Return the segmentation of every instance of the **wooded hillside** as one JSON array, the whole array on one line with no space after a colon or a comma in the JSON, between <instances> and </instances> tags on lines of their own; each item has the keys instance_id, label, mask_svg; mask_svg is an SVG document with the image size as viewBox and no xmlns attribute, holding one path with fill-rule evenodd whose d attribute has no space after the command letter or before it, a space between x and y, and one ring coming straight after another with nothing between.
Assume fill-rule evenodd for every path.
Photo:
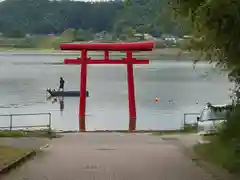
<instances>
[{"instance_id":1,"label":"wooded hillside","mask_svg":"<svg viewBox=\"0 0 240 180\"><path fill-rule=\"evenodd\" d=\"M110 32L117 35L132 30L140 33L142 32L149 33L155 36L159 36L162 33L169 33L179 35L185 33L176 21L172 17L171 12L168 8L167 0L137 0L117 1L91 3L78 1L64 0L59 1L53 0L52 1L46 0L6 0L0 3L0 32L7 36L20 36L27 33L32 34L59 34L69 28L79 29L94 33L104 31ZM179 24L184 24L184 22Z\"/></svg>"}]
</instances>

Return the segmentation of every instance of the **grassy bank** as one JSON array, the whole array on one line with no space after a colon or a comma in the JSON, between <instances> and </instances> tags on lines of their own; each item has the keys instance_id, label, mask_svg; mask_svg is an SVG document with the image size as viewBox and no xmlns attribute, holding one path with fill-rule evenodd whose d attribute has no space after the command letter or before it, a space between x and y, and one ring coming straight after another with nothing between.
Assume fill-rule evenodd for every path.
<instances>
[{"instance_id":1,"label":"grassy bank","mask_svg":"<svg viewBox=\"0 0 240 180\"><path fill-rule=\"evenodd\" d=\"M160 136L163 135L170 135L181 134L196 133L197 133L197 125L186 124L182 129L172 130L168 130L156 132L153 132L152 135Z\"/></svg>"},{"instance_id":2,"label":"grassy bank","mask_svg":"<svg viewBox=\"0 0 240 180\"><path fill-rule=\"evenodd\" d=\"M30 152L32 150L30 149L24 149L14 148L6 146L0 146L0 170L6 166L8 166L8 165L13 163L16 160L22 157L26 154Z\"/></svg>"},{"instance_id":3,"label":"grassy bank","mask_svg":"<svg viewBox=\"0 0 240 180\"><path fill-rule=\"evenodd\" d=\"M5 131L0 131L0 138L9 137L19 138L22 137L34 137L51 138L56 138L61 136L57 133L53 131L44 130L28 131L13 131L3 130Z\"/></svg>"},{"instance_id":4,"label":"grassy bank","mask_svg":"<svg viewBox=\"0 0 240 180\"><path fill-rule=\"evenodd\" d=\"M224 143L220 141L219 141L217 137L207 138L212 142L208 144L199 144L194 147L194 150L199 157L215 165L216 166L226 169L228 172L236 174L240 176L240 147L234 143Z\"/></svg>"},{"instance_id":5,"label":"grassy bank","mask_svg":"<svg viewBox=\"0 0 240 180\"><path fill-rule=\"evenodd\" d=\"M52 49L31 48L2 48L1 46L0 51L0 52L5 53L3 52L12 53L37 53L41 54L48 53L53 53L70 54L68 53L79 55L79 52L73 51L64 51ZM149 52L144 52L134 53L134 54L139 56L144 55L156 56L167 55L176 56L189 55L190 53L186 51L183 51L179 48L162 48L160 49L154 49L153 51ZM90 55L95 56L93 55L100 56L98 55L103 55L103 52L90 52ZM114 52L110 54L112 54L115 56L124 55L124 53L116 52Z\"/></svg>"},{"instance_id":6,"label":"grassy bank","mask_svg":"<svg viewBox=\"0 0 240 180\"><path fill-rule=\"evenodd\" d=\"M240 130L240 105L238 104L234 106L234 109L229 109L228 112L227 121L217 128L218 132L215 136L209 136L207 140L210 140L210 143L206 144L200 144L195 146L194 149L197 155L203 159L210 162L216 166L217 167L221 167L227 170L231 173L235 174L240 175L240 133L239 128ZM239 177L238 179L240 179L240 176Z\"/></svg>"},{"instance_id":7,"label":"grassy bank","mask_svg":"<svg viewBox=\"0 0 240 180\"><path fill-rule=\"evenodd\" d=\"M60 50L51 49L35 48L16 48L4 47L0 47L0 52L30 52L34 51L43 52L52 52L57 51L55 52L59 51L60 53Z\"/></svg>"}]
</instances>

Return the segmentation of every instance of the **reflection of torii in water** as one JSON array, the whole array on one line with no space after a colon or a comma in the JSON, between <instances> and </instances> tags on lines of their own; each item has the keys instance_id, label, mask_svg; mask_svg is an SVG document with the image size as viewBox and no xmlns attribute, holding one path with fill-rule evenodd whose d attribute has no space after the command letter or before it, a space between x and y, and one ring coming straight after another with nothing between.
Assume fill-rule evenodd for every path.
<instances>
[{"instance_id":1,"label":"reflection of torii in water","mask_svg":"<svg viewBox=\"0 0 240 180\"><path fill-rule=\"evenodd\" d=\"M193 61L193 68L195 71L196 67L197 62L201 60L203 56L204 55L202 51L201 51L198 57L198 58Z\"/></svg>"},{"instance_id":2,"label":"reflection of torii in water","mask_svg":"<svg viewBox=\"0 0 240 180\"><path fill-rule=\"evenodd\" d=\"M193 61L193 69L195 70L196 69L196 65L198 61L197 59Z\"/></svg>"},{"instance_id":3,"label":"reflection of torii in water","mask_svg":"<svg viewBox=\"0 0 240 180\"><path fill-rule=\"evenodd\" d=\"M63 112L64 108L64 97L60 96L62 97L59 97L60 109L61 112Z\"/></svg>"},{"instance_id":4,"label":"reflection of torii in water","mask_svg":"<svg viewBox=\"0 0 240 180\"><path fill-rule=\"evenodd\" d=\"M64 97L60 96L60 97L57 98L57 97L52 100L52 103L54 103L58 101L59 101L61 114L63 112L64 108Z\"/></svg>"},{"instance_id":5,"label":"reflection of torii in water","mask_svg":"<svg viewBox=\"0 0 240 180\"><path fill-rule=\"evenodd\" d=\"M193 62L193 70L196 70L196 65L199 60L200 59L195 59ZM206 72L200 76L205 79L205 78L209 76L209 74L210 73Z\"/></svg>"}]
</instances>

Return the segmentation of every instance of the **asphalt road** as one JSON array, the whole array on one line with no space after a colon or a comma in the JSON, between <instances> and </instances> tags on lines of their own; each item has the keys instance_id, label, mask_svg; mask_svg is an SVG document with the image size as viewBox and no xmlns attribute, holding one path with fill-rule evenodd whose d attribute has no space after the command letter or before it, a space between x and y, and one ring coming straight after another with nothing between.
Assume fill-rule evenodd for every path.
<instances>
[{"instance_id":1,"label":"asphalt road","mask_svg":"<svg viewBox=\"0 0 240 180\"><path fill-rule=\"evenodd\" d=\"M26 163L1 179L6 180L89 180L193 180L212 180L211 176L202 169L194 164L190 159L183 154L180 148L169 141L162 140L159 136L153 136L146 134L131 134L97 133L87 133L83 134L69 134L62 138L53 140L48 148Z\"/></svg>"}]
</instances>

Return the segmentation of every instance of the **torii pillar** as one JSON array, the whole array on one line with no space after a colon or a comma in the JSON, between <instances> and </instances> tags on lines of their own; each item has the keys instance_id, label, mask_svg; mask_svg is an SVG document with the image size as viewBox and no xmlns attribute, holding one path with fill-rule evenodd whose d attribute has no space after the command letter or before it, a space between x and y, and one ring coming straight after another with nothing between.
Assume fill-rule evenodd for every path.
<instances>
[{"instance_id":1,"label":"torii pillar","mask_svg":"<svg viewBox=\"0 0 240 180\"><path fill-rule=\"evenodd\" d=\"M74 59L65 59L64 62L66 64L81 64L80 85L80 94L79 117L79 130L83 132L86 131L85 119L86 103L86 98L87 76L87 64L127 64L128 86L128 91L129 113L129 131L131 132L136 130L136 111L135 96L134 79L133 64L149 64L149 60L138 60L133 57L133 52L148 51L153 51L154 41L148 42L142 42L120 43L99 43L93 44L89 43L85 44L61 44L61 50L81 51L81 57ZM126 53L126 57L118 60L109 59L109 51L116 51L120 52L125 51ZM88 58L87 53L89 51L104 51L104 59L96 59Z\"/></svg>"}]
</instances>

